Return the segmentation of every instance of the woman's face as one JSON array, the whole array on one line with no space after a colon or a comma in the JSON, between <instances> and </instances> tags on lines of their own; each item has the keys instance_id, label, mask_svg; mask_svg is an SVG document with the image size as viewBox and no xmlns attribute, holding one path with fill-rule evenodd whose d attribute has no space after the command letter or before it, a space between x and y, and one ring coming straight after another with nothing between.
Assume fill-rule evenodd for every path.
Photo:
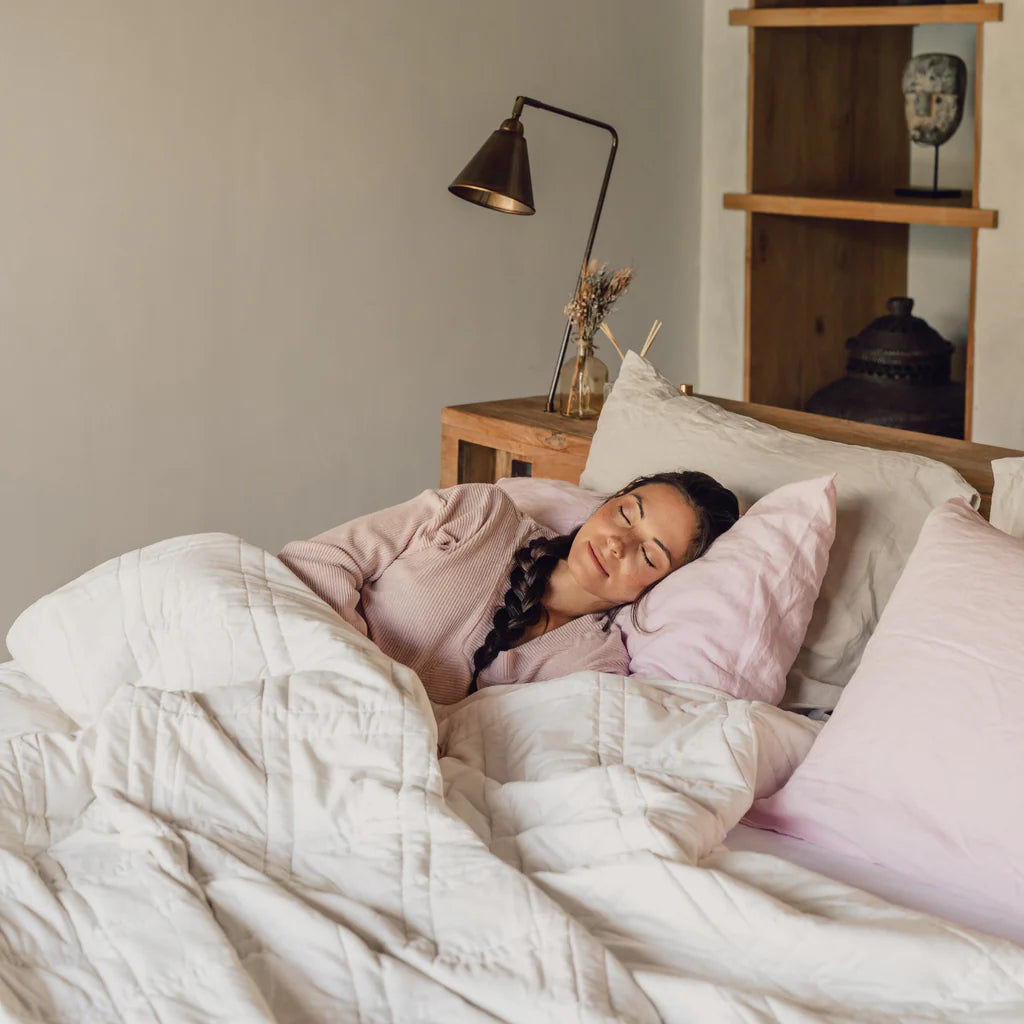
<instances>
[{"instance_id":1,"label":"woman's face","mask_svg":"<svg viewBox=\"0 0 1024 1024\"><path fill-rule=\"evenodd\" d=\"M697 516L685 498L670 484L655 483L642 485L629 493L608 499L581 527L574 540L567 559L571 575L580 588L609 607L634 602L644 589L684 563L698 529Z\"/></svg>"}]
</instances>

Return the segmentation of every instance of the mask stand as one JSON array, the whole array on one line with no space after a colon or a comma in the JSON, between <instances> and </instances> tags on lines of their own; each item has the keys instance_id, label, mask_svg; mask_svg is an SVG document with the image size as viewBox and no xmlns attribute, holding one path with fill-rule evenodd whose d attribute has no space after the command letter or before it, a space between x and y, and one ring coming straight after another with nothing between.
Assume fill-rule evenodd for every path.
<instances>
[{"instance_id":1,"label":"mask stand","mask_svg":"<svg viewBox=\"0 0 1024 1024\"><path fill-rule=\"evenodd\" d=\"M935 143L934 148L933 177L933 183L931 188L923 187L907 187L894 189L894 193L899 196L934 199L957 198L962 197L962 190L956 189L938 189L938 169L939 145Z\"/></svg>"}]
</instances>

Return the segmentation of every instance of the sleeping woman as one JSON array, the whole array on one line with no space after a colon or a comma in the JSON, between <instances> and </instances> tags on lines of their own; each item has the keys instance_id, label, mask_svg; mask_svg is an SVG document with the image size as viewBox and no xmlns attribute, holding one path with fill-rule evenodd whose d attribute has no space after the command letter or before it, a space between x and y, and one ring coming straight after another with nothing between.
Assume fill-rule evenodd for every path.
<instances>
[{"instance_id":1,"label":"sleeping woman","mask_svg":"<svg viewBox=\"0 0 1024 1024\"><path fill-rule=\"evenodd\" d=\"M304 583L389 656L417 672L432 702L450 705L482 686L553 679L582 669L627 674L628 658L622 634L611 622L611 612L638 600L667 574L699 556L739 517L736 495L704 473L688 471L657 474L636 479L607 500L573 533L558 537L518 511L508 495L492 484L468 484L424 492L410 501L338 526L312 539L286 544L279 557Z\"/></svg>"}]
</instances>

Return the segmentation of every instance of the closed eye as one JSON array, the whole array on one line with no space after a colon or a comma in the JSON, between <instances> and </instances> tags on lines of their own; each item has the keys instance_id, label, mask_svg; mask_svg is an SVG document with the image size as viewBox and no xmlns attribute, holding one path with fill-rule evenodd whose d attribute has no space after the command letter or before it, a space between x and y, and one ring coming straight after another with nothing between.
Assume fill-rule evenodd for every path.
<instances>
[{"instance_id":1,"label":"closed eye","mask_svg":"<svg viewBox=\"0 0 1024 1024\"><path fill-rule=\"evenodd\" d=\"M645 548L642 547L641 550L643 554L644 558L650 568L655 568L654 564L647 555Z\"/></svg>"},{"instance_id":2,"label":"closed eye","mask_svg":"<svg viewBox=\"0 0 1024 1024\"><path fill-rule=\"evenodd\" d=\"M619 510L622 517L627 523L627 524L631 525L631 521L626 514L624 506L620 504L619 506Z\"/></svg>"}]
</instances>

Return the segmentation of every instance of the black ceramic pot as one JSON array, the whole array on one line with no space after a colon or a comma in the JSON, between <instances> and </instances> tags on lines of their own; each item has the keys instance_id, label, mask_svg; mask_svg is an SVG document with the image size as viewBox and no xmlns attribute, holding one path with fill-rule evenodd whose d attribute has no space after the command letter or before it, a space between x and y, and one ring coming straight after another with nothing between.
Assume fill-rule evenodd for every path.
<instances>
[{"instance_id":1,"label":"black ceramic pot","mask_svg":"<svg viewBox=\"0 0 1024 1024\"><path fill-rule=\"evenodd\" d=\"M888 314L876 319L857 336L847 340L847 376L827 385L810 397L805 411L863 422L959 438L963 438L965 393L964 385L950 382L950 364L953 347L922 319L912 315L913 299L897 296L888 301Z\"/></svg>"}]
</instances>

